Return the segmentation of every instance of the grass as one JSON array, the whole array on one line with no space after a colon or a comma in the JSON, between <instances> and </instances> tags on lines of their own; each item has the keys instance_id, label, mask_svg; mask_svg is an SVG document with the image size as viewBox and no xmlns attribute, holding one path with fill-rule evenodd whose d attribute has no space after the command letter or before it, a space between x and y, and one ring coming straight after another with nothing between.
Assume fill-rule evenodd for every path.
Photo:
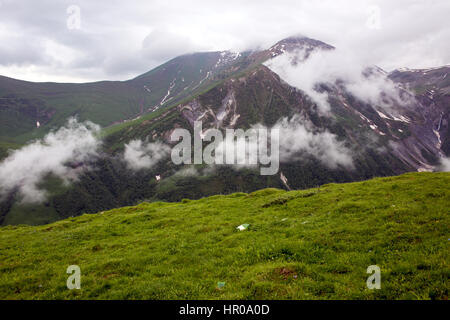
<instances>
[{"instance_id":1,"label":"grass","mask_svg":"<svg viewBox=\"0 0 450 320\"><path fill-rule=\"evenodd\" d=\"M411 173L396 177L379 178L363 182L344 184L329 184L316 189L289 192L276 189L266 189L249 194L239 193L226 196L220 195L193 201L186 199L179 203L147 203L69 219L42 226L9 226L0 228L0 299L448 299L450 268L449 231L450 173ZM377 264L381 269L381 290L368 290L366 268ZM67 290L68 265L78 265L81 269L81 290ZM235 227L246 223L250 225L247 231L238 231ZM218 282L226 282L222 289L217 288Z\"/></svg>"},{"instance_id":2,"label":"grass","mask_svg":"<svg viewBox=\"0 0 450 320\"><path fill-rule=\"evenodd\" d=\"M0 137L0 161L7 157L9 153L10 150L12 150L20 148L20 145L18 144L2 141L2 137Z\"/></svg>"},{"instance_id":3,"label":"grass","mask_svg":"<svg viewBox=\"0 0 450 320\"><path fill-rule=\"evenodd\" d=\"M0 141L9 141L20 144L42 137L51 130L65 125L69 117L76 116L82 121L89 120L102 126L109 126L105 131L106 135L129 126L132 121L121 122L151 113L150 109L159 106L161 110L167 107L177 105L196 96L220 83L220 80L205 79L206 73L214 69L221 52L206 52L184 55L173 59L148 72L128 81L102 81L90 83L37 83L22 81L0 76ZM160 104L172 83L171 98L161 105ZM224 70L217 69L218 76L223 74ZM41 127L36 129L36 121L40 121ZM143 120L150 119L154 116L150 116ZM238 66L240 60L235 62ZM113 126L119 122L119 126Z\"/></svg>"}]
</instances>

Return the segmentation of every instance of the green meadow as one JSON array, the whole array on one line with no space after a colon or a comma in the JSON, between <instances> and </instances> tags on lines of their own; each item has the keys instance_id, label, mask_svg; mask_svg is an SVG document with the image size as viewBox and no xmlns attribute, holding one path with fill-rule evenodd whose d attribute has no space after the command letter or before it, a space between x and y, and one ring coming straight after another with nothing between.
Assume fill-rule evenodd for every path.
<instances>
[{"instance_id":1,"label":"green meadow","mask_svg":"<svg viewBox=\"0 0 450 320\"><path fill-rule=\"evenodd\" d=\"M396 177L378 178L363 182L325 185L314 189L295 191L267 189L247 194L218 195L198 200L184 200L178 203L146 203L72 218L41 226L6 226L0 228L0 299L447 299L450 283L450 173L410 173ZM66 285L68 265L78 265L81 270L81 289L69 290ZM367 267L377 265L381 270L381 289L369 290L366 285ZM236 228L247 223L249 228L241 231Z\"/></svg>"}]
</instances>

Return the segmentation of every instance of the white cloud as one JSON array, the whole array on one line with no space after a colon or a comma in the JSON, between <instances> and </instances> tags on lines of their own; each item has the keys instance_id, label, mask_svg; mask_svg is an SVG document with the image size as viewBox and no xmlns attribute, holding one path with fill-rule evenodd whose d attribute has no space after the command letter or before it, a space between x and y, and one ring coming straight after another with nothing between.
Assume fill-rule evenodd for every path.
<instances>
[{"instance_id":1,"label":"white cloud","mask_svg":"<svg viewBox=\"0 0 450 320\"><path fill-rule=\"evenodd\" d=\"M202 174L193 166L188 166L176 172L173 176L180 177L198 176Z\"/></svg>"},{"instance_id":2,"label":"white cloud","mask_svg":"<svg viewBox=\"0 0 450 320\"><path fill-rule=\"evenodd\" d=\"M354 167L351 149L346 147L344 141L339 141L337 136L331 133L327 130L323 130L316 127L309 121L296 114L292 119L282 118L270 129L260 124L255 125L250 128L255 130L255 139L239 139L236 141L225 139L215 148L215 153L219 158L223 159L224 155L229 158L236 157L234 167L238 169L249 167L256 167L260 162L259 153L261 144L269 143L267 147L270 151L267 155L271 158L271 163L285 162L286 163L304 160L308 154L312 156L329 168L334 169L340 166L350 169ZM273 139L277 139L279 150L273 150L270 145L275 142ZM278 135L271 136L272 129L278 130ZM258 130L266 131L267 135L263 138ZM269 138L267 142L262 139Z\"/></svg>"},{"instance_id":3,"label":"white cloud","mask_svg":"<svg viewBox=\"0 0 450 320\"><path fill-rule=\"evenodd\" d=\"M352 151L346 147L343 142L338 140L337 136L326 130L319 130L314 127L312 123L296 115L292 119L282 118L274 127L280 129L280 162L287 162L300 160L304 157L305 153L313 156L318 159L321 163L332 169L342 166L349 168L353 168Z\"/></svg>"},{"instance_id":4,"label":"white cloud","mask_svg":"<svg viewBox=\"0 0 450 320\"><path fill-rule=\"evenodd\" d=\"M21 1L3 0L0 10L0 43L8 43L2 54L7 57L0 63L0 72L7 76L24 78L28 80L69 80L78 81L111 79L122 80L145 72L163 62L187 51L236 49L241 50L259 46L266 48L282 38L298 33L327 42L337 47L352 50L356 55L387 70L399 67L420 68L450 64L450 27L447 21L450 4L448 0L423 1L419 0L332 0L312 1L308 0L248 1L231 0L225 1L195 0L191 1L133 0L122 2L77 0L75 4L81 8L81 30L71 30L67 28L67 8L72 2L45 0L39 1L25 0ZM167 41L160 50L152 44L146 43L145 39L163 39L163 34L169 34ZM50 50L51 45L70 53L62 58ZM373 24L368 23L373 12L372 8L377 8L380 18Z\"/></svg>"},{"instance_id":5,"label":"white cloud","mask_svg":"<svg viewBox=\"0 0 450 320\"><path fill-rule=\"evenodd\" d=\"M190 38L181 34L166 29L156 29L146 36L142 44L143 55L154 61L163 61L174 56L192 52L198 50L200 46L196 46Z\"/></svg>"},{"instance_id":6,"label":"white cloud","mask_svg":"<svg viewBox=\"0 0 450 320\"><path fill-rule=\"evenodd\" d=\"M169 154L170 154L170 147L164 144L158 142L154 143L146 143L139 140L133 140L126 144L125 147L124 158L129 168L134 170L147 169L152 167Z\"/></svg>"},{"instance_id":7,"label":"white cloud","mask_svg":"<svg viewBox=\"0 0 450 320\"><path fill-rule=\"evenodd\" d=\"M448 172L450 172L450 158L448 157L444 158L441 159L441 164L438 169L441 171Z\"/></svg>"},{"instance_id":8,"label":"white cloud","mask_svg":"<svg viewBox=\"0 0 450 320\"><path fill-rule=\"evenodd\" d=\"M289 84L302 90L310 96L319 107L319 110L326 114L330 110L330 106L328 102L328 94L325 92L319 92L318 87L322 83L334 85L338 82L345 86L346 90L362 101L370 104L384 107L388 107L393 104L405 104L406 98L399 89L384 73L376 71L378 69L370 69L374 72L367 73L369 66L361 58L357 56L351 51L338 48L334 50L322 50L318 49L314 51L305 60L305 52L299 51L283 54L272 59L265 64Z\"/></svg>"},{"instance_id":9,"label":"white cloud","mask_svg":"<svg viewBox=\"0 0 450 320\"><path fill-rule=\"evenodd\" d=\"M18 150L13 151L0 165L0 195L3 196L12 191L17 189L22 198L23 202L30 203L43 202L46 197L46 191L41 189L39 185L46 176L50 174L60 177L63 181L68 182L76 180L79 173L86 168L84 162L90 158L97 155L97 150L100 144L97 134L99 133L100 127L90 122L79 123L74 119L70 119L65 127L60 128L58 131L49 133L41 140L33 142Z\"/></svg>"}]
</instances>

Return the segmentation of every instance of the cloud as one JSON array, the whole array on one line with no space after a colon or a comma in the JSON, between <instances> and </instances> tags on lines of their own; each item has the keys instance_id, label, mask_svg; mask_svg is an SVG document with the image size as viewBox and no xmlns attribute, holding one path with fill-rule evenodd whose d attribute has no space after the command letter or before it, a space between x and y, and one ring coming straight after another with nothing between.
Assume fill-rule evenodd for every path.
<instances>
[{"instance_id":1,"label":"cloud","mask_svg":"<svg viewBox=\"0 0 450 320\"><path fill-rule=\"evenodd\" d=\"M178 33L172 32L167 29L154 29L150 34L146 36L142 44L143 55L147 57L153 61L162 61L182 54L191 52L196 50L196 48L199 49L195 45L189 38Z\"/></svg>"},{"instance_id":2,"label":"cloud","mask_svg":"<svg viewBox=\"0 0 450 320\"><path fill-rule=\"evenodd\" d=\"M446 158L441 158L441 164L438 168L439 171L448 172L450 172L450 158L448 157L444 157Z\"/></svg>"},{"instance_id":3,"label":"cloud","mask_svg":"<svg viewBox=\"0 0 450 320\"><path fill-rule=\"evenodd\" d=\"M200 173L194 166L188 166L178 171L172 176L177 177L184 177L197 176L201 175L201 171Z\"/></svg>"},{"instance_id":4,"label":"cloud","mask_svg":"<svg viewBox=\"0 0 450 320\"><path fill-rule=\"evenodd\" d=\"M44 52L45 48L43 44L37 41L30 39L23 35L15 35L9 34L2 37L0 37L4 40L0 42L0 60L2 65L7 66L15 65L20 66L26 66L38 64L45 64L47 61Z\"/></svg>"},{"instance_id":5,"label":"cloud","mask_svg":"<svg viewBox=\"0 0 450 320\"><path fill-rule=\"evenodd\" d=\"M360 57L387 70L399 67L422 68L450 64L450 27L447 22L450 4L448 0L423 1L419 0L339 0L312 1L308 0L250 1L243 2L238 0L220 1L198 0L189 1L133 0L122 2L77 0L76 2L44 0L40 1L24 0L20 1L2 0L0 10L0 43L8 43L8 48L1 55L7 58L0 61L0 73L7 76L35 80L69 81L122 80L136 76L147 71L161 63L188 51L211 50L242 50L258 47L267 48L282 38L298 33L327 42L339 48L347 48ZM67 26L67 8L74 3L81 8L81 29L69 30ZM368 24L374 11L379 13L379 20ZM65 55L51 49L55 47L64 48ZM164 35L169 36L164 44ZM156 43L163 45L160 50Z\"/></svg>"},{"instance_id":6,"label":"cloud","mask_svg":"<svg viewBox=\"0 0 450 320\"><path fill-rule=\"evenodd\" d=\"M90 122L79 123L73 118L68 121L67 125L54 132L47 134L43 139L33 142L18 150L13 151L0 165L0 195L4 196L12 191L17 190L22 198L22 202L27 203L38 203L44 201L46 197L46 191L41 189L39 185L45 177L51 174L61 178L66 183L76 180L80 172L86 169L85 162L92 157L97 155L97 150L100 145L100 141L97 137L100 127Z\"/></svg>"},{"instance_id":7,"label":"cloud","mask_svg":"<svg viewBox=\"0 0 450 320\"><path fill-rule=\"evenodd\" d=\"M367 66L360 57L354 55L351 51L342 49L328 50L315 49L306 59L306 53L301 50L283 54L272 59L265 64L289 84L304 91L318 105L319 109L323 114L327 114L330 110L330 106L328 100L328 92L319 89L321 84L337 85L344 86L346 90L361 101L374 105L387 108L394 104L404 104L411 101L412 98L405 94L388 78L384 72L373 66Z\"/></svg>"},{"instance_id":8,"label":"cloud","mask_svg":"<svg viewBox=\"0 0 450 320\"><path fill-rule=\"evenodd\" d=\"M137 170L144 169L148 169L152 167L165 157L170 154L170 147L164 144L158 142L154 143L147 143L140 140L133 140L125 145L124 159L130 169Z\"/></svg>"},{"instance_id":9,"label":"cloud","mask_svg":"<svg viewBox=\"0 0 450 320\"><path fill-rule=\"evenodd\" d=\"M274 126L268 128L260 124L253 125L250 129L255 130L255 136L259 129L267 132L267 136L262 138L260 134L254 139L237 139L237 141L225 139L215 148L215 153L219 158L223 159L224 155L230 158L237 157L233 166L237 169L256 167L260 162L259 146L268 143L267 148L271 151L267 154L272 164L282 162L287 163L304 160L309 155L314 157L324 165L334 170L340 166L350 169L354 168L352 152L343 141L339 141L337 136L331 133L327 130L323 130L316 127L309 121L296 114L291 119L285 118L280 119ZM279 146L279 150L274 150L271 146L274 142L274 138ZM278 135L270 136L273 129L278 130ZM264 142L263 138L269 138Z\"/></svg>"},{"instance_id":10,"label":"cloud","mask_svg":"<svg viewBox=\"0 0 450 320\"><path fill-rule=\"evenodd\" d=\"M348 168L353 168L352 151L346 147L343 142L338 140L337 136L326 130L320 130L307 120L303 119L297 115L290 119L284 118L277 122L273 127L280 130L280 162L290 162L304 159L305 153L313 156L326 166L332 169L336 169L339 165Z\"/></svg>"}]
</instances>

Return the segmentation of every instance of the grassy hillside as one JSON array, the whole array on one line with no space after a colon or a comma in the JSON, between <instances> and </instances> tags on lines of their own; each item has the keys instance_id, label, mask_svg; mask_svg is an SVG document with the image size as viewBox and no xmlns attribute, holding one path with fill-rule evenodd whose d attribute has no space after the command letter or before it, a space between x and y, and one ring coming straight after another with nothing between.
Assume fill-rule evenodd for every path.
<instances>
[{"instance_id":1,"label":"grassy hillside","mask_svg":"<svg viewBox=\"0 0 450 320\"><path fill-rule=\"evenodd\" d=\"M103 126L110 124L114 122L136 116L149 104L150 97L143 88L135 87L129 82L108 81L85 84L34 83L0 77L0 141L11 141L19 143L24 143L30 140L41 137L53 128L57 128L65 124L68 118L76 115L81 121L90 120ZM40 122L41 127L37 129L36 122Z\"/></svg>"},{"instance_id":2,"label":"grassy hillside","mask_svg":"<svg viewBox=\"0 0 450 320\"><path fill-rule=\"evenodd\" d=\"M179 203L149 203L68 219L44 226L10 226L0 228L0 299L311 299L447 299L450 273L449 227L450 173L410 173L398 177L380 178L358 183L325 185L317 189L290 192L274 189L266 189L249 194L239 193L226 196L215 196L194 201L186 200ZM381 290L368 290L366 286L366 267L377 264L381 269ZM81 267L81 290L66 289L67 267L75 264ZM248 223L248 230L240 231L235 227ZM217 282L225 282L223 289L217 289Z\"/></svg>"}]
</instances>

